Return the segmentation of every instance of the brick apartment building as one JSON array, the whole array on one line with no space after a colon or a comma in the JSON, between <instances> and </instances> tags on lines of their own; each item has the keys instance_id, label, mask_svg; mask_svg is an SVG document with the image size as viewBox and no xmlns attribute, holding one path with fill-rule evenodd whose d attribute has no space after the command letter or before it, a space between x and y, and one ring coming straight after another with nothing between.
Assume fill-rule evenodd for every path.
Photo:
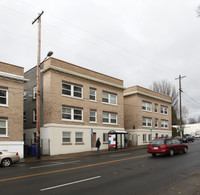
<instances>
[{"instance_id":1,"label":"brick apartment building","mask_svg":"<svg viewBox=\"0 0 200 195\"><path fill-rule=\"evenodd\" d=\"M24 84L27 80L24 77L24 68L1 62L0 63L0 150L7 150L13 152L18 152L23 159L24 144L23 139L23 100Z\"/></svg>"},{"instance_id":2,"label":"brick apartment building","mask_svg":"<svg viewBox=\"0 0 200 195\"><path fill-rule=\"evenodd\" d=\"M171 125L171 98L168 96L146 89L139 86L134 86L124 90L124 106L125 130L128 131L130 144L135 145L144 145L148 143L153 139L157 137L168 136L172 136Z\"/></svg>"},{"instance_id":3,"label":"brick apartment building","mask_svg":"<svg viewBox=\"0 0 200 195\"><path fill-rule=\"evenodd\" d=\"M112 130L119 131L124 131L124 112L123 81L106 75L102 74L53 58L50 58L45 61L41 70L41 126L40 130L42 153L51 155L89 151L91 150L91 144L94 148L98 136L102 142L101 149L108 149L108 132ZM36 67L35 67L25 73L25 77L31 80L25 84L26 97L24 101L24 109L25 117L24 126L25 140L26 144L33 144L36 139Z\"/></svg>"}]
</instances>

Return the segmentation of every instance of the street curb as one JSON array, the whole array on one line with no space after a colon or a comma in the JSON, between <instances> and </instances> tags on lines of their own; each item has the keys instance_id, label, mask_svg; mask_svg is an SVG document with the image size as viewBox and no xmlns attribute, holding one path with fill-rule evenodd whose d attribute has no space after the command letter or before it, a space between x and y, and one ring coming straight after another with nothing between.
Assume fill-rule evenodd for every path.
<instances>
[{"instance_id":1,"label":"street curb","mask_svg":"<svg viewBox=\"0 0 200 195\"><path fill-rule=\"evenodd\" d=\"M139 146L129 147L124 149L112 150L104 149L106 150L100 150L100 151L98 154L97 151L91 151L76 153L64 154L58 155L46 156L42 156L41 159L37 159L37 157L31 157L20 159L20 162L18 163L30 163L39 162L50 161L59 160L70 159L84 157L89 157L103 155L116 153L121 152L134 151L147 148L147 146L145 145L143 146Z\"/></svg>"}]
</instances>

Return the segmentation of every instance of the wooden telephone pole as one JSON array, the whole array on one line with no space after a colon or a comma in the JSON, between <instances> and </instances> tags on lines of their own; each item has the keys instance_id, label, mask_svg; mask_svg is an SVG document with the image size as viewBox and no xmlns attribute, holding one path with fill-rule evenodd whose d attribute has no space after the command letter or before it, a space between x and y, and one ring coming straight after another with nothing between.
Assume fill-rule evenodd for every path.
<instances>
[{"instance_id":1,"label":"wooden telephone pole","mask_svg":"<svg viewBox=\"0 0 200 195\"><path fill-rule=\"evenodd\" d=\"M181 93L183 92L181 86L181 79L185 78L187 76L182 76L180 74L178 78L175 78L176 80L179 79L179 98L180 104L179 102L180 110L180 135L182 138L182 131L183 133L182 128L182 112L181 97Z\"/></svg>"},{"instance_id":2,"label":"wooden telephone pole","mask_svg":"<svg viewBox=\"0 0 200 195\"><path fill-rule=\"evenodd\" d=\"M32 26L37 20L38 22L38 48L37 65L37 69L36 90L37 90L36 97L36 121L37 137L37 159L39 159L41 158L40 143L40 64L41 48L41 17L44 12L43 10L38 16L32 23Z\"/></svg>"}]
</instances>

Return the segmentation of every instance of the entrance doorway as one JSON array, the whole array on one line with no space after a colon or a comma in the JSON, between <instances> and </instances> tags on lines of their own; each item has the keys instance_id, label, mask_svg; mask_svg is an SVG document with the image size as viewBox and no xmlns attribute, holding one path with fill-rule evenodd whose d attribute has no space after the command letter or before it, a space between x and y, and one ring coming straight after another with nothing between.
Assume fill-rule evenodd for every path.
<instances>
[{"instance_id":1,"label":"entrance doorway","mask_svg":"<svg viewBox=\"0 0 200 195\"><path fill-rule=\"evenodd\" d=\"M92 146L93 148L96 147L96 132L93 132L92 139Z\"/></svg>"}]
</instances>

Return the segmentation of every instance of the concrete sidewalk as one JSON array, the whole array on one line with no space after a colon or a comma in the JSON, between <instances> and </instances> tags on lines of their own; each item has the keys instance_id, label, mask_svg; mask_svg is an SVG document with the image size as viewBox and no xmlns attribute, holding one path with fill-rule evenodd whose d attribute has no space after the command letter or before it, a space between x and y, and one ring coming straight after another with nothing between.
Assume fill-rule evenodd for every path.
<instances>
[{"instance_id":1,"label":"concrete sidewalk","mask_svg":"<svg viewBox=\"0 0 200 195\"><path fill-rule=\"evenodd\" d=\"M20 163L24 163L39 162L44 161L59 160L70 159L82 157L86 157L99 155L110 154L121 152L124 152L136 150L143 149L147 148L147 146L131 146L124 149L112 150L104 149L106 150L100 150L99 154L96 150L96 148L94 151L90 151L77 153L64 154L48 156L41 156L40 160L39 158L38 160L36 156L32 157L29 157L21 159L20 158Z\"/></svg>"}]
</instances>

